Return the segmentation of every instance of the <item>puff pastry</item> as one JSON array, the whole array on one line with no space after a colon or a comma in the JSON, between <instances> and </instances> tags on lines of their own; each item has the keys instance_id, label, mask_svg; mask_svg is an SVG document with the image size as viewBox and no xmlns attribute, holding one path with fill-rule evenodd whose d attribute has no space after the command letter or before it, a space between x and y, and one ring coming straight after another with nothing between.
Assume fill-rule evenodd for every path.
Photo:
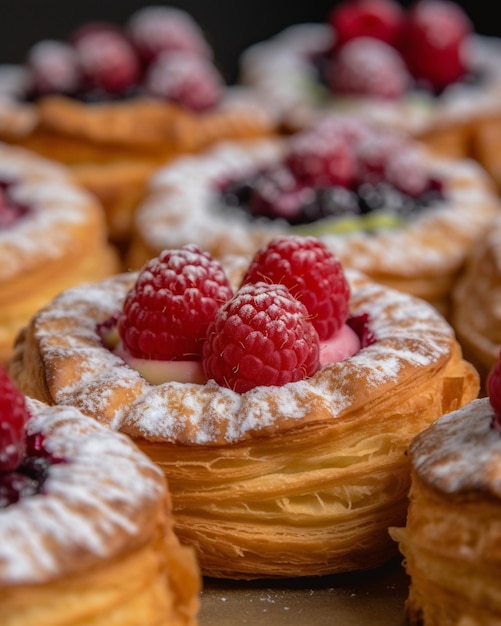
<instances>
[{"instance_id":1,"label":"puff pastry","mask_svg":"<svg viewBox=\"0 0 501 626\"><path fill-rule=\"evenodd\" d=\"M43 434L45 447L53 455L66 461L50 466L43 494L27 496L0 510L0 613L3 626L75 625L100 626L115 624L123 626L195 626L199 603L200 573L191 548L182 547L174 533L170 498L164 477L157 467L124 436L85 416L72 406L49 407L35 400L26 399L31 416L27 432Z\"/></svg>"},{"instance_id":2,"label":"puff pastry","mask_svg":"<svg viewBox=\"0 0 501 626\"><path fill-rule=\"evenodd\" d=\"M430 301L444 313L448 313L450 292L469 250L485 232L492 218L499 213L500 203L492 182L479 165L469 160L446 159L430 152L419 143L413 147L418 150L427 172L444 182L445 200L436 204L434 208L411 217L397 228L382 228L376 231L358 230L347 233L335 232L336 217L323 226L312 224L312 230L342 261L344 265L358 269L380 282ZM245 143L227 142L211 148L201 154L180 158L161 168L151 180L144 199L137 208L131 244L127 258L127 267L137 269L163 249L195 242L217 256L232 253L251 253L278 234L299 232L282 220L252 220L242 211L223 206L217 190L219 180L244 178L259 168L280 161L287 148L287 139L269 138Z\"/></svg>"},{"instance_id":3,"label":"puff pastry","mask_svg":"<svg viewBox=\"0 0 501 626\"><path fill-rule=\"evenodd\" d=\"M424 141L444 155L458 157L471 156L471 138L485 118L500 114L499 104L501 77L497 61L501 48L501 40L476 34L469 36L464 53L470 67L482 76L483 80L470 83L452 83L438 98L423 91L412 92L399 99L378 98L376 104L372 98L334 95L320 81L312 60L331 50L336 36L327 23L306 23L291 25L268 39L254 44L244 51L240 59L240 82L257 91L264 100L274 106L284 125L295 130L310 125L312 120L333 111L357 113L379 124L403 130Z\"/></svg>"},{"instance_id":4,"label":"puff pastry","mask_svg":"<svg viewBox=\"0 0 501 626\"><path fill-rule=\"evenodd\" d=\"M488 398L481 398L456 411L444 416L412 441L409 452L412 469L412 483L407 521L405 528L392 528L391 532L405 558L405 566L411 580L406 610L410 623L431 626L478 624L499 624L501 620L501 599L499 584L501 561L500 542L501 538L500 515L501 498L500 481L501 438L499 431L491 426L494 414Z\"/></svg>"},{"instance_id":5,"label":"puff pastry","mask_svg":"<svg viewBox=\"0 0 501 626\"><path fill-rule=\"evenodd\" d=\"M327 364L310 379L278 387L257 387L241 395L210 381L204 384L169 382L154 386L103 345L96 325L117 313L137 274L124 274L62 293L36 315L20 334L8 371L23 391L52 404L71 404L113 428L127 434L166 472L174 504L176 531L181 540L195 546L204 575L240 579L316 575L372 568L388 560L397 550L386 529L405 519L410 472L405 451L410 439L445 412L463 405L478 395L478 374L463 358L451 327L432 306L421 300L375 283L352 269L346 273L352 287L351 313L367 313L378 341L342 362Z\"/></svg>"},{"instance_id":6,"label":"puff pastry","mask_svg":"<svg viewBox=\"0 0 501 626\"><path fill-rule=\"evenodd\" d=\"M91 195L77 187L64 167L22 149L0 143L0 180L12 201L24 207L25 213L17 221L0 229L0 360L4 362L9 358L16 333L40 307L62 290L85 281L101 279L118 271L120 264L117 250L108 243L106 225L102 208Z\"/></svg>"}]
</instances>

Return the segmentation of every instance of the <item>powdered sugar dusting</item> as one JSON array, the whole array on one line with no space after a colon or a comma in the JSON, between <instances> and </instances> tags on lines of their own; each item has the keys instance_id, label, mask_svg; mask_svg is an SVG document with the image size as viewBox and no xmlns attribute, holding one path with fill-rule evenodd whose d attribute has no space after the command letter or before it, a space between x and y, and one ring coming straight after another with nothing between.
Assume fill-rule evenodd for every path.
<instances>
[{"instance_id":1,"label":"powdered sugar dusting","mask_svg":"<svg viewBox=\"0 0 501 626\"><path fill-rule=\"evenodd\" d=\"M93 416L128 434L148 439L186 444L204 444L239 441L314 420L340 417L356 403L378 395L384 383L397 385L410 380L424 368L435 367L449 359L454 339L453 331L432 306L418 299L371 282L352 269L346 273L352 289L351 313L369 313L371 329L379 340L345 361L328 364L310 379L277 387L257 387L244 394L238 394L211 381L203 385L169 382L156 386L150 385L120 359L102 346L96 327L121 307L126 294L136 277L135 273L120 275L89 286L77 287L63 294L40 312L33 321L35 334L47 371L70 371L68 380L48 378L49 389L58 404L75 404ZM60 336L60 322L63 317L67 336L71 336L70 344Z\"/></svg>"},{"instance_id":2,"label":"powdered sugar dusting","mask_svg":"<svg viewBox=\"0 0 501 626\"><path fill-rule=\"evenodd\" d=\"M100 558L113 556L136 542L149 511L156 507L165 492L165 484L160 470L124 436L111 430L84 416L72 407L49 407L28 398L28 406L32 417L28 423L29 432L40 432L46 436L46 446L53 455L64 458L67 462L51 466L44 488L44 494L23 499L16 504L0 509L0 580L2 585L20 583L40 583L98 562Z\"/></svg>"},{"instance_id":3,"label":"powdered sugar dusting","mask_svg":"<svg viewBox=\"0 0 501 626\"><path fill-rule=\"evenodd\" d=\"M501 499L501 433L490 426L495 415L488 398L481 398L472 402L458 410L442 417L425 431L417 436L410 448L411 459L418 475L427 482L447 493L464 494L479 491Z\"/></svg>"}]
</instances>

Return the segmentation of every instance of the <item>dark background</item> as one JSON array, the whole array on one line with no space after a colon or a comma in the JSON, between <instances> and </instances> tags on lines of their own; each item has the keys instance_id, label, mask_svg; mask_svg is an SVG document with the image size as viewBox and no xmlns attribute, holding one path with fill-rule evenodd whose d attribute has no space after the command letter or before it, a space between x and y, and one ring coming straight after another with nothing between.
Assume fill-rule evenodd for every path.
<instances>
[{"instance_id":1,"label":"dark background","mask_svg":"<svg viewBox=\"0 0 501 626\"><path fill-rule=\"evenodd\" d=\"M323 22L334 5L336 0L187 0L162 3L187 10L203 29L208 40L214 50L216 63L228 82L233 82L237 77L238 56L250 44L269 37L288 25L303 22ZM46 38L65 39L73 29L88 21L105 19L122 25L137 8L163 2L132 0L0 0L0 63L22 63L29 47L38 41ZM477 32L486 35L501 35L501 20L494 19L494 10L498 0L464 0L459 2L473 22ZM404 8L410 5L411 1L400 0Z\"/></svg>"}]
</instances>

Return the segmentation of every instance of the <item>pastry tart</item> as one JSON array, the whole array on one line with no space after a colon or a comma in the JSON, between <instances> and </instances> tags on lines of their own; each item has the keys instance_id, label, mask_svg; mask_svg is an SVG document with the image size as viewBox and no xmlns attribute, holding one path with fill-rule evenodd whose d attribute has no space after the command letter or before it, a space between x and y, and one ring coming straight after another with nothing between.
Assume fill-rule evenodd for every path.
<instances>
[{"instance_id":1,"label":"pastry tart","mask_svg":"<svg viewBox=\"0 0 501 626\"><path fill-rule=\"evenodd\" d=\"M270 112L247 88L226 85L216 66L204 35L192 18L182 10L166 7L144 7L129 17L125 25L94 23L83 25L65 41L43 40L30 49L24 66L0 68L0 128L0 138L24 147L70 166L76 181L94 193L105 207L111 239L125 245L128 240L131 218L145 183L153 170L176 155L195 152L221 139L261 136L272 133L276 123ZM101 49L101 57L94 54L94 49Z\"/></svg>"},{"instance_id":2,"label":"pastry tart","mask_svg":"<svg viewBox=\"0 0 501 626\"><path fill-rule=\"evenodd\" d=\"M466 355L479 371L484 382L488 373L494 365L498 357L501 346L501 218L497 217L491 224L483 239L473 248L468 258L464 270L453 289L451 322Z\"/></svg>"},{"instance_id":3,"label":"pastry tart","mask_svg":"<svg viewBox=\"0 0 501 626\"><path fill-rule=\"evenodd\" d=\"M500 524L501 498L499 472L501 458L500 401L501 388L498 363L488 381L488 396L476 400L458 410L445 415L414 439L408 449L412 470L412 482L408 515L405 528L391 528L391 533L405 558L404 564L411 580L406 610L410 625L441 626L445 624L498 624L501 620L501 596L498 583L501 564L500 541Z\"/></svg>"},{"instance_id":4,"label":"pastry tart","mask_svg":"<svg viewBox=\"0 0 501 626\"><path fill-rule=\"evenodd\" d=\"M200 575L192 549L181 546L173 530L171 503L164 475L128 438L105 427L70 406L51 407L13 391L2 369L2 442L0 482L0 609L4 626L39 626L46 624L101 626L112 624L154 626L195 626L199 603ZM23 401L26 408L27 422L22 414Z\"/></svg>"},{"instance_id":5,"label":"pastry tart","mask_svg":"<svg viewBox=\"0 0 501 626\"><path fill-rule=\"evenodd\" d=\"M127 266L135 270L163 249L195 242L215 255L251 253L278 234L313 234L321 238L345 265L358 269L380 282L428 300L447 313L451 288L471 247L482 237L492 218L499 213L499 200L491 180L474 161L438 157L422 144L395 131L391 132L354 117L333 115L288 138L267 138L248 143L226 142L197 155L182 157L162 167L150 181L144 199L137 208L131 244L127 258Z\"/></svg>"},{"instance_id":6,"label":"pastry tart","mask_svg":"<svg viewBox=\"0 0 501 626\"><path fill-rule=\"evenodd\" d=\"M207 255L192 245L179 250L166 250L138 273L124 274L66 291L37 313L19 336L9 371L22 390L50 404L73 405L116 430L126 434L164 470L172 493L177 536L195 548L205 576L240 579L275 578L330 574L377 567L396 553L387 528L404 522L410 477L406 449L410 439L445 412L459 407L478 395L478 374L463 358L451 327L435 309L424 301L376 283L352 269L339 276L339 262L313 237L277 238L268 246L299 248L299 254L287 256L284 264L304 269L291 280L272 275L277 284L253 283L238 288L232 297L219 269L207 280ZM195 310L209 311L214 292L226 299L210 322L224 325L226 314L238 336L234 345L218 325L202 332L198 344L189 341ZM335 359L326 349L331 332L310 319L330 323L342 309L333 338L349 333L356 343ZM223 264L234 285L239 284L250 259L231 257ZM247 339L239 332L244 314L262 305L265 309L253 319L258 326ZM308 329L292 344L280 335L299 311L299 325ZM163 281L181 281L188 280L183 310L172 286ZM259 322L283 313L283 306L291 307L279 328ZM290 285L303 285L304 290L297 298L287 294ZM173 357L169 345L175 334L182 345ZM139 313L137 306L151 302L151 312ZM183 355L203 350L202 361ZM116 325L123 341L110 340ZM268 305L266 289L275 290ZM197 375L187 375L187 363ZM333 271L324 272L324 260ZM161 274L166 263L170 274ZM310 251L303 256L302 245Z\"/></svg>"},{"instance_id":7,"label":"pastry tart","mask_svg":"<svg viewBox=\"0 0 501 626\"><path fill-rule=\"evenodd\" d=\"M117 250L108 243L106 225L102 208L91 195L75 185L66 169L26 150L0 143L0 360L4 362L9 358L16 333L40 307L64 289L89 280L98 280L117 272L120 265Z\"/></svg>"},{"instance_id":8,"label":"pastry tart","mask_svg":"<svg viewBox=\"0 0 501 626\"><path fill-rule=\"evenodd\" d=\"M459 3L437 0L422 0L404 8L394 0L344 0L335 4L324 23L307 23L291 25L268 39L254 44L244 51L240 59L240 82L254 89L273 106L285 126L292 129L304 128L312 119L332 111L358 113L383 125L401 129L429 143L436 150L450 156L471 156L471 144L479 124L500 114L499 101L501 86L501 74L497 60L501 50L501 39L476 34L473 25Z\"/></svg>"}]
</instances>

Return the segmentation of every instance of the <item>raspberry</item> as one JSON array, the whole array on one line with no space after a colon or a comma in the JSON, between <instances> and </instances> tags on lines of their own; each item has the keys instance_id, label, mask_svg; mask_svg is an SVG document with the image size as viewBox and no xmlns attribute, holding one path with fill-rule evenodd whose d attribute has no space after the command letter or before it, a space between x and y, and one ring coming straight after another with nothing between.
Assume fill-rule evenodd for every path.
<instances>
[{"instance_id":1,"label":"raspberry","mask_svg":"<svg viewBox=\"0 0 501 626\"><path fill-rule=\"evenodd\" d=\"M333 58L327 76L327 81L331 90L340 94L369 96L377 98L396 99L402 96L408 89L411 83L411 79L403 59L396 50L384 42L373 38L361 37L346 43L343 47Z\"/></svg>"},{"instance_id":2,"label":"raspberry","mask_svg":"<svg viewBox=\"0 0 501 626\"><path fill-rule=\"evenodd\" d=\"M501 352L498 359L487 377L486 386L487 394L489 397L491 405L496 415L496 423L501 431L501 426L500 422L501 418Z\"/></svg>"},{"instance_id":3,"label":"raspberry","mask_svg":"<svg viewBox=\"0 0 501 626\"><path fill-rule=\"evenodd\" d=\"M0 366L0 472L8 472L17 468L21 463L25 450L26 443L25 438L25 425L29 417L28 411L23 394L16 388L8 376L4 368Z\"/></svg>"},{"instance_id":4,"label":"raspberry","mask_svg":"<svg viewBox=\"0 0 501 626\"><path fill-rule=\"evenodd\" d=\"M29 88L32 95L37 96L48 94L73 94L79 89L81 82L81 73L75 51L72 46L66 43L54 40L43 40L36 44L29 50L26 62L30 84Z\"/></svg>"},{"instance_id":5,"label":"raspberry","mask_svg":"<svg viewBox=\"0 0 501 626\"><path fill-rule=\"evenodd\" d=\"M319 132L312 130L294 135L289 142L289 147L285 162L297 179L306 185L317 186L338 186L349 187L355 178L356 162L354 153L349 142L342 137L331 132Z\"/></svg>"},{"instance_id":6,"label":"raspberry","mask_svg":"<svg viewBox=\"0 0 501 626\"><path fill-rule=\"evenodd\" d=\"M140 9L131 15L126 26L132 42L143 61L148 64L163 52L183 51L193 53L208 58L212 58L212 51L206 41L202 31L189 14L182 10L171 7L159 6L149 6Z\"/></svg>"},{"instance_id":7,"label":"raspberry","mask_svg":"<svg viewBox=\"0 0 501 626\"><path fill-rule=\"evenodd\" d=\"M319 368L319 338L311 322L306 307L294 297L284 285L257 283L243 286L236 295L220 308L209 327L203 350L203 364L206 375L221 385L243 394L256 386L280 386L290 382L295 382L313 375Z\"/></svg>"},{"instance_id":8,"label":"raspberry","mask_svg":"<svg viewBox=\"0 0 501 626\"><path fill-rule=\"evenodd\" d=\"M386 173L391 163L395 162L401 154L407 153L411 150L409 142L401 135L397 133L389 133L375 132L360 140L357 145L357 153L359 177L360 182L376 183L386 179Z\"/></svg>"},{"instance_id":9,"label":"raspberry","mask_svg":"<svg viewBox=\"0 0 501 626\"><path fill-rule=\"evenodd\" d=\"M139 61L133 48L123 33L116 27L97 24L94 28L91 24L84 28L73 36L75 49L85 80L88 84L87 89L101 90L110 94L122 94L137 84L140 76L140 68Z\"/></svg>"},{"instance_id":10,"label":"raspberry","mask_svg":"<svg viewBox=\"0 0 501 626\"><path fill-rule=\"evenodd\" d=\"M145 78L145 88L150 95L180 104L195 111L203 111L214 107L221 99L224 82L222 77L212 63L201 57L185 52L173 52L160 54L151 64Z\"/></svg>"},{"instance_id":11,"label":"raspberry","mask_svg":"<svg viewBox=\"0 0 501 626\"><path fill-rule=\"evenodd\" d=\"M178 250L165 250L156 258L149 261L139 273L135 284L128 294L117 322L117 328L125 349L134 357L163 360L182 360L199 359L208 324L221 304L233 295L229 282L221 266L211 256L194 245L187 245Z\"/></svg>"},{"instance_id":12,"label":"raspberry","mask_svg":"<svg viewBox=\"0 0 501 626\"><path fill-rule=\"evenodd\" d=\"M341 263L326 247L322 242L314 237L289 236L275 238L268 245L257 252L242 280L242 285L260 282L265 282L285 285L290 290L291 294L304 304L321 341L329 339L343 326L349 314L350 289L345 277Z\"/></svg>"},{"instance_id":13,"label":"raspberry","mask_svg":"<svg viewBox=\"0 0 501 626\"><path fill-rule=\"evenodd\" d=\"M20 204L13 199L8 190L9 185L3 186L0 180L0 229L8 228L14 224L25 215L29 212L28 207Z\"/></svg>"},{"instance_id":14,"label":"raspberry","mask_svg":"<svg viewBox=\"0 0 501 626\"><path fill-rule=\"evenodd\" d=\"M463 45L466 39L473 31L472 25L467 15L459 5L449 0L420 0L408 13L402 47L402 54L412 75L417 80L426 82L434 89L438 91L459 80L466 74L467 69L464 62L463 53Z\"/></svg>"},{"instance_id":15,"label":"raspberry","mask_svg":"<svg viewBox=\"0 0 501 626\"><path fill-rule=\"evenodd\" d=\"M328 20L335 33L336 49L340 48L347 42L359 37L371 37L385 42L390 45L397 46L400 40L404 19L404 11L400 5L393 0L346 0L336 5L330 14Z\"/></svg>"}]
</instances>

